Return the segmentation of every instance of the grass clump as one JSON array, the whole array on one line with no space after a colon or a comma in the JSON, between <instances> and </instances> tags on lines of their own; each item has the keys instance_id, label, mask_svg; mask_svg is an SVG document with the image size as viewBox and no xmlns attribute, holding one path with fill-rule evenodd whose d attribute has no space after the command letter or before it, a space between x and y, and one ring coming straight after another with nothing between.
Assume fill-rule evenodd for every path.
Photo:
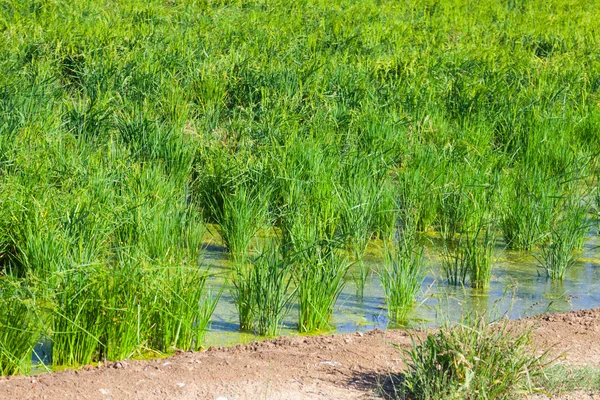
<instances>
[{"instance_id":1,"label":"grass clump","mask_svg":"<svg viewBox=\"0 0 600 400\"><path fill-rule=\"evenodd\" d=\"M555 280L563 280L567 271L575 264L576 260L575 251L582 247L584 237L588 227L586 213L586 208L578 204L573 204L569 202L565 209L557 218L546 240L539 250L536 256L542 269L549 278Z\"/></svg>"},{"instance_id":2,"label":"grass clump","mask_svg":"<svg viewBox=\"0 0 600 400\"><path fill-rule=\"evenodd\" d=\"M345 284L345 278L350 264L339 252L331 242L324 242L315 245L304 252L297 261L296 272L296 281L299 303L299 321L298 325L301 332L312 332L330 329L330 319L336 302Z\"/></svg>"},{"instance_id":3,"label":"grass clump","mask_svg":"<svg viewBox=\"0 0 600 400\"><path fill-rule=\"evenodd\" d=\"M169 353L176 349L193 350L201 347L203 337L219 297L211 295L206 289L207 272L197 267L152 267L133 260L122 260L117 266L110 267L98 266L80 266L64 271L55 292L51 308L52 361L54 365L85 365L96 361L125 359L148 352Z\"/></svg>"},{"instance_id":4,"label":"grass clump","mask_svg":"<svg viewBox=\"0 0 600 400\"><path fill-rule=\"evenodd\" d=\"M250 274L250 283L253 287L254 305L255 329L258 334L264 336L277 336L283 320L289 309L290 304L295 292L291 290L292 278L292 266L289 260L283 258L279 245L271 243L255 261Z\"/></svg>"},{"instance_id":5,"label":"grass clump","mask_svg":"<svg viewBox=\"0 0 600 400\"><path fill-rule=\"evenodd\" d=\"M346 171L342 174L341 183L336 189L340 202L341 208L339 225L341 233L346 239L349 251L358 267L358 271L355 280L359 297L363 296L369 271L364 262L363 258L369 242L373 234L377 208L381 195L383 187L382 181L369 170L370 164L362 165L356 161L346 167Z\"/></svg>"},{"instance_id":6,"label":"grass clump","mask_svg":"<svg viewBox=\"0 0 600 400\"><path fill-rule=\"evenodd\" d=\"M273 224L293 262L294 277L331 280L336 288L343 271L327 271L330 257L324 251L301 262L295 256L319 242L343 239L357 263L359 287L371 272L361 262L366 244L374 235L389 241L397 225L398 202L413 212L419 232L435 230L451 243L457 241L479 209L498 210L499 226L509 247L526 250L560 241L550 234L559 215L558 198L572 197L597 169L600 150L600 72L595 35L597 8L595 2L579 2L575 8L569 0L420 2L315 0L297 2L129 0L115 7L112 0L3 1L0 88L0 271L11 271L37 294L56 330L56 344L72 334L73 360L96 358L101 350L118 358L144 347L186 347L191 340L173 333L180 325L168 312L182 283L195 278L203 222L215 223L244 279L258 231ZM449 242L454 281L486 286L489 248L483 234L460 248ZM151 317L163 331L158 338L145 331L144 311L152 309L162 315ZM196 304L197 293L190 293L179 311L187 315ZM149 284L163 300L128 280L128 275ZM135 321L96 328L98 310L103 321ZM59 359L68 360L70 349L59 347ZM569 245L548 247L567 255ZM107 348L88 351L100 341ZM172 288L154 287L153 279ZM333 298L338 290L324 291ZM304 310L313 307L303 299Z\"/></svg>"},{"instance_id":7,"label":"grass clump","mask_svg":"<svg viewBox=\"0 0 600 400\"><path fill-rule=\"evenodd\" d=\"M200 349L202 345L202 340L207 330L213 313L220 296L220 292L214 295L207 289L207 282L209 275L205 269L189 266L191 267L172 267L151 271L156 277L150 294L155 294L151 306L149 319L151 323L148 332L148 341L152 350L157 350L163 353L168 353L177 349L186 351Z\"/></svg>"},{"instance_id":8,"label":"grass clump","mask_svg":"<svg viewBox=\"0 0 600 400\"><path fill-rule=\"evenodd\" d=\"M282 251L280 245L272 241L265 248L262 253L252 259L252 263L244 263L236 262L232 276L233 296L238 311L240 330L254 331L263 336L275 336L279 331L282 321L289 309L290 302L295 292L291 290L292 278L292 265L290 260L284 256L285 252Z\"/></svg>"},{"instance_id":9,"label":"grass clump","mask_svg":"<svg viewBox=\"0 0 600 400\"><path fill-rule=\"evenodd\" d=\"M557 195L556 183L549 177L548 173L535 166L526 165L518 167L516 171L506 177L503 198L501 202L502 209L501 222L501 228L508 247L512 249L529 250L543 241L544 236L551 224L555 200Z\"/></svg>"},{"instance_id":10,"label":"grass clump","mask_svg":"<svg viewBox=\"0 0 600 400\"><path fill-rule=\"evenodd\" d=\"M492 276L493 252L496 242L496 234L493 225L488 224L484 226L480 226L474 236L478 242L470 245L471 250L470 254L470 260L469 271L471 286L475 288L488 288Z\"/></svg>"},{"instance_id":11,"label":"grass clump","mask_svg":"<svg viewBox=\"0 0 600 400\"><path fill-rule=\"evenodd\" d=\"M253 326L255 306L254 303L255 298L253 291L254 287L250 278L253 268L252 264L237 260L234 264L231 277L232 291L232 296L238 312L238 317L240 330L247 331L251 331Z\"/></svg>"},{"instance_id":12,"label":"grass clump","mask_svg":"<svg viewBox=\"0 0 600 400\"><path fill-rule=\"evenodd\" d=\"M42 321L37 317L38 313L35 296L17 281L9 277L0 277L0 375L11 375L30 372L32 352L43 331Z\"/></svg>"},{"instance_id":13,"label":"grass clump","mask_svg":"<svg viewBox=\"0 0 600 400\"><path fill-rule=\"evenodd\" d=\"M266 225L268 216L268 206L267 193L260 191L256 188L249 188L246 184L242 184L235 189L233 193L227 194L223 194L223 202L222 209L217 211L218 227L219 232L225 244L229 250L234 260L244 263L247 258L252 241L256 236L260 229Z\"/></svg>"},{"instance_id":14,"label":"grass clump","mask_svg":"<svg viewBox=\"0 0 600 400\"><path fill-rule=\"evenodd\" d=\"M52 306L52 361L54 365L84 365L89 364L93 361L102 359L101 352L103 345L101 341L103 323L102 319L103 315L102 303L103 299L100 288L108 276L98 273L92 268L76 268L62 272L62 278L54 294L54 302Z\"/></svg>"},{"instance_id":15,"label":"grass clump","mask_svg":"<svg viewBox=\"0 0 600 400\"><path fill-rule=\"evenodd\" d=\"M446 276L448 283L452 285L465 285L468 276L469 277L471 286L475 288L487 288L490 284L492 273L493 250L496 242L496 233L491 223L481 223L472 231L462 232L456 242L444 243L442 250L442 268Z\"/></svg>"},{"instance_id":16,"label":"grass clump","mask_svg":"<svg viewBox=\"0 0 600 400\"><path fill-rule=\"evenodd\" d=\"M412 348L406 352L408 370L400 391L416 400L439 399L508 399L518 395L531 394L539 389L535 384L535 378L542 376L547 363L544 355L536 356L532 348L529 331L518 331L510 327L507 319L489 324L484 317L468 315L457 326L441 328L438 332L428 334L424 340L414 340Z\"/></svg>"},{"instance_id":17,"label":"grass clump","mask_svg":"<svg viewBox=\"0 0 600 400\"><path fill-rule=\"evenodd\" d=\"M424 276L424 266L423 259L424 247L417 242L416 233L404 231L397 240L393 242L391 248L386 246L384 263L379 273L385 296L388 313L388 318L395 323L400 323L405 322L408 313L414 304L416 296L421 286Z\"/></svg>"},{"instance_id":18,"label":"grass clump","mask_svg":"<svg viewBox=\"0 0 600 400\"><path fill-rule=\"evenodd\" d=\"M537 377L536 384L543 388L543 392L549 394L549 396L556 396L577 390L600 391L600 369L595 366L571 366L558 363L547 368L543 375Z\"/></svg>"},{"instance_id":19,"label":"grass clump","mask_svg":"<svg viewBox=\"0 0 600 400\"><path fill-rule=\"evenodd\" d=\"M467 247L458 245L444 243L441 255L441 265L447 281L451 285L464 285L468 274L468 261L469 251Z\"/></svg>"}]
</instances>

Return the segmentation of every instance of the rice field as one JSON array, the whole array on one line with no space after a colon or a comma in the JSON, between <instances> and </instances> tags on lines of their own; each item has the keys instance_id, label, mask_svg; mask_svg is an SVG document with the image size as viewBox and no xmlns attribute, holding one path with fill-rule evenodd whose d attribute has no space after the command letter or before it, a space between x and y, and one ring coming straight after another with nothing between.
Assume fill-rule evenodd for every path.
<instances>
[{"instance_id":1,"label":"rice field","mask_svg":"<svg viewBox=\"0 0 600 400\"><path fill-rule=\"evenodd\" d=\"M335 329L335 309L351 295L357 303L368 302L373 285L381 285L380 305L393 324L405 324L432 284L442 290L489 295L513 268L523 284L559 287L580 271L598 239L600 126L600 33L597 28L600 13L594 0L408 1L148 0L4 0L0 2L0 375L29 373L40 341L52 348L52 366L74 366L204 348L217 311L228 304L236 312L237 330L270 337L285 332L316 333ZM224 268L211 263L214 247L226 250ZM592 278L585 284L595 287L597 260L586 264ZM506 264L503 254L517 255L528 261Z\"/></svg>"}]
</instances>

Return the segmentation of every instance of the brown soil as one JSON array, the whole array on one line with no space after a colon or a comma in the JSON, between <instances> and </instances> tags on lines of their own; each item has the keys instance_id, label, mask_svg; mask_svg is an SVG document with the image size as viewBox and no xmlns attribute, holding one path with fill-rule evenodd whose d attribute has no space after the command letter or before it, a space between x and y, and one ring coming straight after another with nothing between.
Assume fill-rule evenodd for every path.
<instances>
[{"instance_id":1,"label":"brown soil","mask_svg":"<svg viewBox=\"0 0 600 400\"><path fill-rule=\"evenodd\" d=\"M390 379L404 367L401 353L395 346L407 346L411 344L410 332L399 330L382 331L376 330L368 333L310 337L287 337L228 348L212 348L203 352L179 354L169 358L144 361L130 361L72 371L57 372L28 377L23 376L0 379L0 399L182 399L359 399L378 398L380 389L391 388ZM534 341L537 349L549 349L555 355L564 354L563 362L575 365L590 365L600 367L600 308L560 314L544 315L532 319L513 322L518 326L534 326ZM565 399L600 399L597 395L580 392L563 397Z\"/></svg>"}]
</instances>

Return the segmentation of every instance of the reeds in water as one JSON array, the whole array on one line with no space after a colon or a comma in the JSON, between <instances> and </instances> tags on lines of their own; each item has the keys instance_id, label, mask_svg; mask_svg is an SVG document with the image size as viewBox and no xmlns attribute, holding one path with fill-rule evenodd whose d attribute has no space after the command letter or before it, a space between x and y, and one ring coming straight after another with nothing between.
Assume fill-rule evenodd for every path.
<instances>
[{"instance_id":1,"label":"reeds in water","mask_svg":"<svg viewBox=\"0 0 600 400\"><path fill-rule=\"evenodd\" d=\"M502 211L500 224L507 246L512 249L529 250L541 242L551 223L555 202L558 194L555 182L543 171L539 168L534 166L521 166L508 177L508 181L505 185L503 197L501 201Z\"/></svg>"},{"instance_id":2,"label":"reeds in water","mask_svg":"<svg viewBox=\"0 0 600 400\"><path fill-rule=\"evenodd\" d=\"M283 321L289 310L295 291L292 287L292 259L285 259L279 245L272 241L254 261L250 274L249 279L253 289L250 295L254 298L252 302L255 309L253 313L254 319L254 328L259 335L272 337L277 335L281 327Z\"/></svg>"},{"instance_id":3,"label":"reeds in water","mask_svg":"<svg viewBox=\"0 0 600 400\"><path fill-rule=\"evenodd\" d=\"M47 305L48 335L55 325L58 342L74 335L57 353L59 360L84 360L101 356L124 357L140 348L187 347L186 335L166 333L179 326L174 316L152 317L165 333L158 338L145 333L142 315L152 307L170 308L127 280L127 275L174 286L195 279L203 212L205 221L216 224L236 264L251 263L254 239L276 210L286 260L319 242L350 238L340 248L353 248L351 257L359 260L370 233L388 241L396 228L397 205L410 207L420 232L436 230L445 237L454 282L485 282L489 251L484 234L457 247L462 232L470 231L474 205L485 208L475 187L488 186L503 193L499 199L485 200L486 209L497 208L499 227L509 247L530 251L540 245L547 252L548 268L567 263L570 245L559 244L569 230L556 223L561 198L574 196L588 173L597 174L600 145L598 96L600 85L595 33L596 2L578 2L578 19L558 0L552 10L520 1L501 7L492 1L478 2L477 15L463 12L469 1L440 2L432 8L430 2L361 2L360 6L341 7L339 2L294 2L289 8L278 2L178 2L176 12L167 12L161 1L130 0L131 6L107 10L103 1L73 0L70 8L33 0L9 2L10 12L2 14L2 31L11 32L0 44L0 271L13 273ZM95 332L95 310L103 310L119 321L136 321ZM329 264L324 254L311 261L293 261L295 279L302 264ZM107 349L83 350L97 342L87 340L81 328L95 335ZM134 31L161 39L142 43L128 33ZM535 33L526 24L533 17L547 30ZM184 34L207 24L199 45L197 35ZM380 186L384 188L375 207L370 199ZM101 18L87 18L78 11L82 7ZM171 291L153 288L171 303ZM586 235L579 235L574 249L580 248ZM111 273L124 281L120 290ZM265 194L272 183L276 188L272 196ZM357 278L364 283L368 268ZM311 26L309 36L300 26Z\"/></svg>"},{"instance_id":4,"label":"reeds in water","mask_svg":"<svg viewBox=\"0 0 600 400\"><path fill-rule=\"evenodd\" d=\"M380 200L384 186L381 178L375 174L369 169L370 163L355 161L351 165L347 166L340 183L336 188L341 207L339 228L342 236L346 238L347 246L358 268L355 278L358 296L362 298L369 271L362 259L374 232L374 225L378 204Z\"/></svg>"},{"instance_id":5,"label":"reeds in water","mask_svg":"<svg viewBox=\"0 0 600 400\"><path fill-rule=\"evenodd\" d=\"M388 318L395 323L402 323L406 321L409 312L413 306L424 277L424 259L423 261L424 248L417 240L416 233L404 230L392 244L384 249L384 262L379 273L380 279L383 287L388 313Z\"/></svg>"},{"instance_id":6,"label":"reeds in water","mask_svg":"<svg viewBox=\"0 0 600 400\"><path fill-rule=\"evenodd\" d=\"M298 258L296 269L296 282L299 306L299 320L298 327L301 332L312 332L330 329L330 319L337 300L345 284L345 277L350 264L347 260L336 248L335 244L330 242L322 242L310 247Z\"/></svg>"},{"instance_id":7,"label":"reeds in water","mask_svg":"<svg viewBox=\"0 0 600 400\"><path fill-rule=\"evenodd\" d=\"M541 267L549 278L556 280L563 280L567 271L576 263L576 251L581 248L583 241L588 230L587 214L586 207L575 199L567 202L564 209L560 211L548 235L544 244L542 244L536 255Z\"/></svg>"},{"instance_id":8,"label":"reeds in water","mask_svg":"<svg viewBox=\"0 0 600 400\"><path fill-rule=\"evenodd\" d=\"M248 262L244 263L237 261L234 265L231 278L233 290L233 297L238 311L240 330L253 331L263 336L275 336L279 330L283 319L289 310L290 303L294 294L292 287L292 273L293 261L288 252L284 252L277 241L270 240L259 255L255 256Z\"/></svg>"},{"instance_id":9,"label":"reeds in water","mask_svg":"<svg viewBox=\"0 0 600 400\"><path fill-rule=\"evenodd\" d=\"M472 230L461 233L457 241L448 243L444 242L442 253L442 267L446 276L448 283L452 285L465 285L467 277L469 277L471 286L475 288L485 288L489 286L491 280L492 272L493 252L496 242L496 232L492 223L488 222L479 224Z\"/></svg>"},{"instance_id":10,"label":"reeds in water","mask_svg":"<svg viewBox=\"0 0 600 400\"><path fill-rule=\"evenodd\" d=\"M64 271L53 298L51 320L52 361L54 365L83 365L106 359L113 360L124 359L147 352L169 353L176 349L191 350L201 347L203 337L219 297L211 295L206 288L207 272L196 266L181 267L151 267L134 260L121 260L120 264L114 267L94 266L80 266Z\"/></svg>"}]
</instances>

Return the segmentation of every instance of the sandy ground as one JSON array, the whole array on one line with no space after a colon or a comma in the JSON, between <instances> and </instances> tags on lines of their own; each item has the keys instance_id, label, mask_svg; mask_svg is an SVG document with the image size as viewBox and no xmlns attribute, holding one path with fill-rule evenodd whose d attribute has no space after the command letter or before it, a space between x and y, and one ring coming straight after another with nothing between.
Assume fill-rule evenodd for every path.
<instances>
[{"instance_id":1,"label":"sandy ground","mask_svg":"<svg viewBox=\"0 0 600 400\"><path fill-rule=\"evenodd\" d=\"M376 330L365 334L350 334L327 336L283 338L227 348L212 348L203 352L179 354L169 358L146 361L127 361L100 367L88 367L81 370L50 373L29 377L22 376L0 379L0 399L97 399L102 400L115 399L222 399L361 399L380 398L381 388L391 389L390 380L394 373L403 370L402 354L396 346L407 347L411 342L410 332L399 330L382 331ZM600 367L600 309L576 311L564 314L543 315L534 319L515 321L516 325L534 326L534 341L537 349L550 349L554 355L564 355L560 362L576 365L591 365ZM600 399L600 395L580 392L561 398L565 399Z\"/></svg>"}]
</instances>

